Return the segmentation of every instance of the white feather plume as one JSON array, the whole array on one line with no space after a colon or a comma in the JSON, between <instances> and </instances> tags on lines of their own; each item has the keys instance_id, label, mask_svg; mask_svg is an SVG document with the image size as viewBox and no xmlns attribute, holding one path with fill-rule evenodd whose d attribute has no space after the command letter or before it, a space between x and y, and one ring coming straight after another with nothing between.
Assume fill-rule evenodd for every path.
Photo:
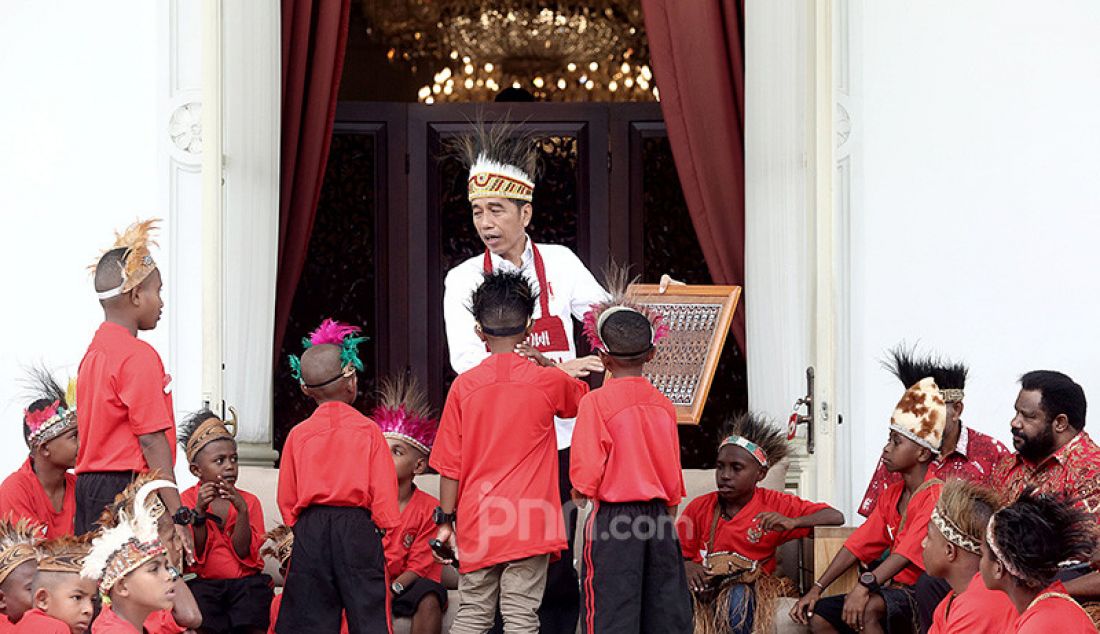
<instances>
[{"instance_id":1,"label":"white feather plume","mask_svg":"<svg viewBox=\"0 0 1100 634\"><path fill-rule=\"evenodd\" d=\"M501 163L491 159L484 153L480 153L475 162L470 168L470 179L477 174L484 173L500 174L522 182L528 187L533 189L535 185L531 177L519 167L513 165Z\"/></svg>"},{"instance_id":2,"label":"white feather plume","mask_svg":"<svg viewBox=\"0 0 1100 634\"><path fill-rule=\"evenodd\" d=\"M157 520L148 510L147 501L150 495L155 495L157 490L164 488L176 489L176 485L172 481L162 480L154 480L142 486L135 495L133 508L134 512L134 534L142 543L152 541L158 537Z\"/></svg>"},{"instance_id":3,"label":"white feather plume","mask_svg":"<svg viewBox=\"0 0 1100 634\"><path fill-rule=\"evenodd\" d=\"M102 529L92 541L90 552L85 559L81 575L82 577L95 580L101 579L112 556L122 548L134 535L132 523L126 511L120 511L118 525Z\"/></svg>"}]
</instances>

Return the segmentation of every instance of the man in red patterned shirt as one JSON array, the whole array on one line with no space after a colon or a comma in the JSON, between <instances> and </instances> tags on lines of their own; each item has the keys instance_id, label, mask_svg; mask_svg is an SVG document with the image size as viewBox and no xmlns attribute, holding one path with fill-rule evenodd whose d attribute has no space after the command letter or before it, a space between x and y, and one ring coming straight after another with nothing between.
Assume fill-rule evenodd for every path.
<instances>
[{"instance_id":1,"label":"man in red patterned shirt","mask_svg":"<svg viewBox=\"0 0 1100 634\"><path fill-rule=\"evenodd\" d=\"M1015 403L1016 414L1011 423L1015 453L1003 458L995 467L991 484L1014 500L1026 486L1035 487L1037 493L1051 493L1070 498L1095 519L1100 520L1100 448L1084 431L1087 403L1083 389L1069 377L1057 371L1031 371L1020 377L1021 388ZM1100 574L1094 572L1082 575L1088 568L1087 564L1063 570L1060 576L1072 596L1081 599L1100 599Z\"/></svg>"},{"instance_id":2,"label":"man in red patterned shirt","mask_svg":"<svg viewBox=\"0 0 1100 634\"><path fill-rule=\"evenodd\" d=\"M1002 457L1010 454L1007 448L997 440L962 424L961 418L964 407L963 398L968 369L964 364L930 356L915 358L914 350L899 346L889 352L889 358L883 365L907 387L915 384L925 377L933 377L939 387L947 405L947 417L941 452L929 466L934 476L944 480L958 478L988 486L994 467ZM858 509L859 514L869 517L881 495L889 485L900 480L900 474L888 472L881 458Z\"/></svg>"}]
</instances>

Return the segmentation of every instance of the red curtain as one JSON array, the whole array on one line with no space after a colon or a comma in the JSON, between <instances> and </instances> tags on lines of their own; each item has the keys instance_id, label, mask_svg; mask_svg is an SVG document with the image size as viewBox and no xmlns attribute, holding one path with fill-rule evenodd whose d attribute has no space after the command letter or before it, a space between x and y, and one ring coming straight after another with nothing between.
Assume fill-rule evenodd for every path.
<instances>
[{"instance_id":1,"label":"red curtain","mask_svg":"<svg viewBox=\"0 0 1100 634\"><path fill-rule=\"evenodd\" d=\"M305 261L328 157L348 32L350 0L282 0L282 97L279 231L274 350L277 358L281 348L295 292Z\"/></svg>"},{"instance_id":2,"label":"red curtain","mask_svg":"<svg viewBox=\"0 0 1100 634\"><path fill-rule=\"evenodd\" d=\"M745 194L744 149L744 101L743 0L719 0L704 2L687 2L683 0L642 0L653 70L660 93L661 105L679 177L695 230L714 283L744 285ZM734 317L733 332L740 349L745 352L745 315L743 298Z\"/></svg>"}]
</instances>

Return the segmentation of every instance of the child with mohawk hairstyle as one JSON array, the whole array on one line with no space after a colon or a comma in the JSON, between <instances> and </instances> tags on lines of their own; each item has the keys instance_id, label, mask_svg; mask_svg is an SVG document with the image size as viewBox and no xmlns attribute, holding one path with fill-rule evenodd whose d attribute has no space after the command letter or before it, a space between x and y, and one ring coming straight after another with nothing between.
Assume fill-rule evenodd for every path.
<instances>
[{"instance_id":1,"label":"child with mohawk hairstyle","mask_svg":"<svg viewBox=\"0 0 1100 634\"><path fill-rule=\"evenodd\" d=\"M113 247L102 255L94 267L95 287L105 317L78 368L77 401L82 405L78 423L81 443L76 462L76 502L75 533L82 534L91 530L96 516L140 473L157 469L167 481L174 482L175 430L170 379L155 348L137 338L138 331L155 329L162 313L161 274L149 251L157 219L135 222L117 237ZM181 506L178 490L171 487L161 492L169 515L174 517ZM175 527L187 554L193 551L190 532L184 524ZM174 561L178 554L168 553Z\"/></svg>"},{"instance_id":2,"label":"child with mohawk hairstyle","mask_svg":"<svg viewBox=\"0 0 1100 634\"><path fill-rule=\"evenodd\" d=\"M772 576L776 568L776 551L783 543L809 535L814 526L840 525L845 520L840 512L824 503L814 503L787 493L759 487L769 469L786 459L789 448L784 433L758 414L745 413L729 421L717 453L715 477L718 491L691 500L677 523L685 569L695 603L695 633L729 632L735 634L772 631L776 599L791 590L789 583Z\"/></svg>"},{"instance_id":3,"label":"child with mohawk hairstyle","mask_svg":"<svg viewBox=\"0 0 1100 634\"><path fill-rule=\"evenodd\" d=\"M36 634L83 634L91 623L94 612L93 599L98 595L95 581L83 578L81 574L84 561L91 549L88 537L66 536L40 543L36 573L33 582L33 608L27 612L13 630L17 633Z\"/></svg>"},{"instance_id":4,"label":"child with mohawk hairstyle","mask_svg":"<svg viewBox=\"0 0 1100 634\"><path fill-rule=\"evenodd\" d=\"M567 548L561 505L554 417L575 418L579 401L589 391L586 385L557 368L539 366L516 353L516 346L524 341L532 326L531 320L537 296L522 272L497 271L484 276L484 281L473 293L469 307L476 321L475 333L488 345L491 355L474 368L459 375L449 390L430 464L440 473L440 504L432 518L439 527L436 538L445 544L455 535L460 557L460 604L451 630L452 634L481 634L492 626L498 597L506 633L540 631L538 609L547 584L548 564Z\"/></svg>"},{"instance_id":5,"label":"child with mohawk hairstyle","mask_svg":"<svg viewBox=\"0 0 1100 634\"><path fill-rule=\"evenodd\" d=\"M318 403L314 414L291 429L282 451L277 500L284 522L294 529L297 552L287 577L276 631L285 634L304 632L337 632L341 613L345 611L352 631L389 631L388 592L380 531L389 531L400 524L397 496L397 478L389 450L378 425L352 407L358 393L357 370L364 369L356 347L365 339L356 335L360 329L328 319L303 342L306 348L300 359L292 355L291 365L304 393Z\"/></svg>"},{"instance_id":6,"label":"child with mohawk hairstyle","mask_svg":"<svg viewBox=\"0 0 1100 634\"><path fill-rule=\"evenodd\" d=\"M9 632L11 624L18 623L26 611L31 609L33 579L37 569L37 552L36 548L42 530L25 519L16 521L0 520L0 613L7 618L0 617L0 632L4 632L6 625Z\"/></svg>"},{"instance_id":7,"label":"child with mohawk hairstyle","mask_svg":"<svg viewBox=\"0 0 1100 634\"><path fill-rule=\"evenodd\" d=\"M271 579L262 573L264 565L259 552L264 540L264 520L260 501L255 495L237 488L238 456L235 439L236 423L227 424L206 408L190 415L179 431L180 444L184 447L191 473L200 481L180 494L183 504L195 510L192 525L195 548L195 563L190 569L198 577L188 582L202 613L203 632L261 633L267 631L272 589Z\"/></svg>"},{"instance_id":8,"label":"child with mohawk hairstyle","mask_svg":"<svg viewBox=\"0 0 1100 634\"><path fill-rule=\"evenodd\" d=\"M273 558L278 562L280 575L285 579L288 573L289 564L293 548L294 536L292 529L281 524L266 533L264 539L267 544L261 551L261 556ZM270 612L270 624L267 634L274 634L276 624L280 611L283 594L276 594L271 603ZM348 634L348 627L346 614L342 614L340 630L340 634Z\"/></svg>"},{"instance_id":9,"label":"child with mohawk hairstyle","mask_svg":"<svg viewBox=\"0 0 1100 634\"><path fill-rule=\"evenodd\" d=\"M930 634L1000 634L1010 631L1017 615L1015 608L1004 594L985 587L980 573L981 545L985 540L987 527L990 517L1003 506L997 493L982 486L959 479L947 481L933 511L923 547L923 562L928 575L945 579L950 583L951 591L935 609L929 630Z\"/></svg>"},{"instance_id":10,"label":"child with mohawk hairstyle","mask_svg":"<svg viewBox=\"0 0 1100 634\"><path fill-rule=\"evenodd\" d=\"M174 597L171 608L154 612L145 620L144 627L148 634L178 634L186 630L199 628L202 623L202 615L190 590L180 576L178 568L169 562L169 566L175 578ZM139 492L149 484L159 480L157 472L148 472L140 475L105 508L96 523L99 527L114 526L120 523L120 517L124 514L131 518L136 517L136 501ZM180 550L179 536L173 529L173 522L166 512L164 503L158 495L146 496L143 511L155 521L160 542L167 552Z\"/></svg>"},{"instance_id":11,"label":"child with mohawk hairstyle","mask_svg":"<svg viewBox=\"0 0 1100 634\"><path fill-rule=\"evenodd\" d=\"M435 535L436 527L432 519L433 511L439 504L439 500L414 486L414 478L425 471L438 428L425 392L412 376L384 379L380 391L380 402L371 415L381 429L392 454L398 480L398 502L401 520L400 525L386 534L383 540L392 595L391 610L394 616L412 618L411 631L415 634L439 634L442 627L442 615L447 603L447 591L441 583L442 566L434 559L429 542Z\"/></svg>"},{"instance_id":12,"label":"child with mohawk hairstyle","mask_svg":"<svg viewBox=\"0 0 1100 634\"><path fill-rule=\"evenodd\" d=\"M70 381L69 390L63 390L50 373L42 367L31 370L30 382L35 394L35 399L24 412L24 437L31 454L25 463L0 484L0 516L13 519L26 518L43 527L45 538L53 538L73 533L73 524L76 507L75 496L75 476L67 471L75 465L78 447L75 395L75 383Z\"/></svg>"},{"instance_id":13,"label":"child with mohawk hairstyle","mask_svg":"<svg viewBox=\"0 0 1100 634\"><path fill-rule=\"evenodd\" d=\"M606 632L618 628L667 632L690 632L692 628L691 603L676 533L672 528L676 509L684 494L675 406L643 376L644 365L656 355L656 343L668 332L660 315L630 300L626 294L629 283L625 269L612 266L607 275L611 299L592 306L584 320L584 333L611 375L600 388L581 398L572 441L570 472L574 500L582 507L592 498L595 507L588 516L583 554L581 620L585 632ZM637 528L630 531L614 530L623 525Z\"/></svg>"},{"instance_id":14,"label":"child with mohawk hairstyle","mask_svg":"<svg viewBox=\"0 0 1100 634\"><path fill-rule=\"evenodd\" d=\"M1019 615L1009 631L1019 634L1082 634L1096 632L1097 628L1081 606L1068 594L1064 585L1056 579L1061 563L1069 561L1089 561L1094 550L1096 534L1093 518L1075 505L1072 501L1048 494L1037 494L1030 488L1024 490L1012 504L996 512L989 520L982 546L981 575L987 588L1004 593L1015 607Z\"/></svg>"}]
</instances>

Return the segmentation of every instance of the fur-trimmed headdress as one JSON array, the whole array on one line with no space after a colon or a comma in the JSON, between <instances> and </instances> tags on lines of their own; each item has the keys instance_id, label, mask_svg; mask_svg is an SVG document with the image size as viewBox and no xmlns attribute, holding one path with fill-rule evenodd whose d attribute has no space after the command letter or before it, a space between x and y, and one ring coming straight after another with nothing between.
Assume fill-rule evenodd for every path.
<instances>
[{"instance_id":1,"label":"fur-trimmed headdress","mask_svg":"<svg viewBox=\"0 0 1100 634\"><path fill-rule=\"evenodd\" d=\"M279 562L280 566L286 566L292 552L294 537L292 529L285 525L278 525L265 534L264 540L271 543L260 550L261 556L274 558Z\"/></svg>"},{"instance_id":2,"label":"fur-trimmed headdress","mask_svg":"<svg viewBox=\"0 0 1100 634\"><path fill-rule=\"evenodd\" d=\"M429 454L434 443L439 423L434 417L426 393L413 376L402 376L397 378L387 377L381 383L379 391L379 403L370 416L381 429L385 437L399 439L409 443L424 453Z\"/></svg>"},{"instance_id":3,"label":"fur-trimmed headdress","mask_svg":"<svg viewBox=\"0 0 1100 634\"><path fill-rule=\"evenodd\" d=\"M935 453L939 454L947 416L945 402L934 379L929 376L908 388L898 403L890 420L890 429Z\"/></svg>"},{"instance_id":4,"label":"fur-trimmed headdress","mask_svg":"<svg viewBox=\"0 0 1100 634\"><path fill-rule=\"evenodd\" d=\"M161 488L175 488L175 484L166 480L154 480L143 484L134 497L131 510L124 508L118 511L115 523L104 526L93 540L90 551L85 560L81 573L83 577L99 581L101 592L108 593L118 581L145 563L166 551L158 536L158 517L152 510L148 500Z\"/></svg>"},{"instance_id":5,"label":"fur-trimmed headdress","mask_svg":"<svg viewBox=\"0 0 1100 634\"><path fill-rule=\"evenodd\" d=\"M0 584L4 581L14 570L25 562L37 560L37 552L36 548L42 534L40 527L31 523L26 517L13 522L7 519L0 520Z\"/></svg>"},{"instance_id":6,"label":"fur-trimmed headdress","mask_svg":"<svg viewBox=\"0 0 1100 634\"><path fill-rule=\"evenodd\" d=\"M532 202L537 166L537 155L534 136L519 129L513 124L504 121L492 124L480 120L473 123L473 134L457 138L450 144L469 170L468 185L468 198L471 202L478 199L498 197L527 202Z\"/></svg>"},{"instance_id":7,"label":"fur-trimmed headdress","mask_svg":"<svg viewBox=\"0 0 1100 634\"><path fill-rule=\"evenodd\" d=\"M628 291L630 286L638 278L630 278L626 268L612 263L604 270L609 297L606 301L591 305L583 320L583 331L593 349L601 350L613 356L633 357L647 352L669 333L669 329L662 315L630 298ZM609 345L604 328L612 315L623 311L635 312L648 320L650 331L648 345L641 349L635 350L616 349L614 345Z\"/></svg>"},{"instance_id":8,"label":"fur-trimmed headdress","mask_svg":"<svg viewBox=\"0 0 1100 634\"><path fill-rule=\"evenodd\" d=\"M66 535L42 542L38 547L38 568L39 572L82 573L85 560L91 549L90 539L88 535L79 536Z\"/></svg>"},{"instance_id":9,"label":"fur-trimmed headdress","mask_svg":"<svg viewBox=\"0 0 1100 634\"><path fill-rule=\"evenodd\" d=\"M969 368L962 363L931 355L917 356L915 347L908 347L903 343L887 352L887 357L883 362L883 366L901 381L904 387L908 387L918 383L922 378L933 377L946 403L961 402L964 398L964 392Z\"/></svg>"},{"instance_id":10,"label":"fur-trimmed headdress","mask_svg":"<svg viewBox=\"0 0 1100 634\"><path fill-rule=\"evenodd\" d=\"M184 449L189 462L193 463L196 455L206 446L215 441L224 439L235 440L237 428L235 411L231 408L231 422L224 421L208 409L204 409L191 413L178 429L178 442Z\"/></svg>"},{"instance_id":11,"label":"fur-trimmed headdress","mask_svg":"<svg viewBox=\"0 0 1100 634\"><path fill-rule=\"evenodd\" d=\"M121 282L117 287L98 292L99 300L106 300L128 292L141 283L157 266L150 253L150 245L156 246L156 241L151 239L151 234L158 229L157 224L161 219L153 218L142 221L136 221L130 225L121 233L116 232L114 245L103 253L105 254L116 249L125 249L117 263L120 269ZM102 264L102 255L92 267L93 272Z\"/></svg>"},{"instance_id":12,"label":"fur-trimmed headdress","mask_svg":"<svg viewBox=\"0 0 1100 634\"><path fill-rule=\"evenodd\" d=\"M749 452L763 468L779 464L788 455L789 447L785 433L779 428L769 423L763 416L751 412L747 412L736 416L726 423L719 449L727 445L739 446Z\"/></svg>"},{"instance_id":13,"label":"fur-trimmed headdress","mask_svg":"<svg viewBox=\"0 0 1100 634\"><path fill-rule=\"evenodd\" d=\"M33 451L47 442L76 427L77 423L76 400L76 379L69 380L67 389L63 390L50 372L43 367L35 367L30 370L27 383L31 389L33 401L24 411L24 436L27 446Z\"/></svg>"},{"instance_id":14,"label":"fur-trimmed headdress","mask_svg":"<svg viewBox=\"0 0 1100 634\"><path fill-rule=\"evenodd\" d=\"M358 346L368 339L364 336L355 336L362 329L329 318L322 321L319 327L302 340L303 349L307 349L317 345L330 344L340 347L342 367L341 374L331 379L317 384L309 385L302 383L305 387L321 387L339 378L351 376L356 370L363 371L364 366L358 355ZM292 370L292 376L301 382L301 358L297 355L289 355L289 360Z\"/></svg>"}]
</instances>

